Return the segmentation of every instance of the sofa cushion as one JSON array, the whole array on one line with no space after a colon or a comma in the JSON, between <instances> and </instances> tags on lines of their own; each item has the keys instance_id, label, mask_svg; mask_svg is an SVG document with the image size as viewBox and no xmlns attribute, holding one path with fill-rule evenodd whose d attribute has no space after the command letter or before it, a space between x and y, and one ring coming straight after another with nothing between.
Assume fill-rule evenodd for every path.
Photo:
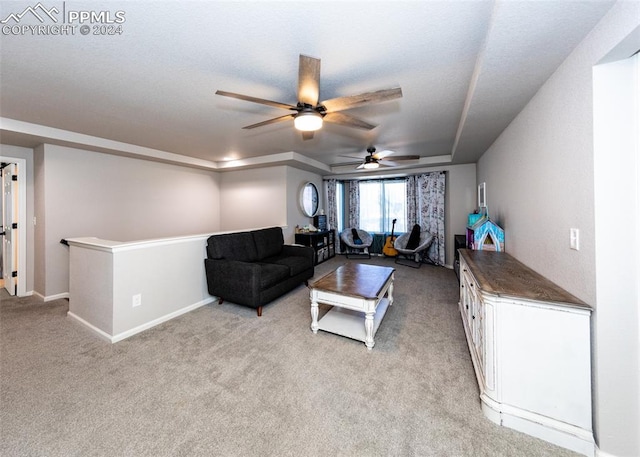
<instances>
[{"instance_id":1,"label":"sofa cushion","mask_svg":"<svg viewBox=\"0 0 640 457\"><path fill-rule=\"evenodd\" d=\"M285 255L281 256L271 257L264 260L264 262L272 263L280 265L288 266L290 276L294 276L299 274L313 267L313 261L307 257L299 256L286 256Z\"/></svg>"},{"instance_id":2,"label":"sofa cushion","mask_svg":"<svg viewBox=\"0 0 640 457\"><path fill-rule=\"evenodd\" d=\"M289 268L285 265L274 264L270 263L257 263L260 267L260 286L262 290L266 289L289 278L290 276L290 272Z\"/></svg>"},{"instance_id":3,"label":"sofa cushion","mask_svg":"<svg viewBox=\"0 0 640 457\"><path fill-rule=\"evenodd\" d=\"M253 237L251 232L241 232L239 233L223 234L210 236L208 240L207 251L209 258L214 259L224 259L253 262L259 259Z\"/></svg>"},{"instance_id":4,"label":"sofa cushion","mask_svg":"<svg viewBox=\"0 0 640 457\"><path fill-rule=\"evenodd\" d=\"M261 260L280 254L284 243L283 233L281 227L273 227L271 228L262 229L251 232L253 236L256 248L258 259Z\"/></svg>"}]
</instances>

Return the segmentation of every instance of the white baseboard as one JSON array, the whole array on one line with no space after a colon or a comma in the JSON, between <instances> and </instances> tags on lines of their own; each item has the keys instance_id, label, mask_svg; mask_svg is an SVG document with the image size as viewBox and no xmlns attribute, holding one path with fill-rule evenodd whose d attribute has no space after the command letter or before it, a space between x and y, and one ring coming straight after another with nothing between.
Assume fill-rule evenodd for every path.
<instances>
[{"instance_id":1,"label":"white baseboard","mask_svg":"<svg viewBox=\"0 0 640 457\"><path fill-rule=\"evenodd\" d=\"M115 335L111 335L104 331L96 327L73 313L69 311L67 315L71 318L82 324L98 335L101 338L113 343L121 341L134 335L189 312L215 301L216 297L211 297L155 319Z\"/></svg>"},{"instance_id":2,"label":"white baseboard","mask_svg":"<svg viewBox=\"0 0 640 457\"><path fill-rule=\"evenodd\" d=\"M617 456L603 451L596 447L596 457L619 457Z\"/></svg>"},{"instance_id":3,"label":"white baseboard","mask_svg":"<svg viewBox=\"0 0 640 457\"><path fill-rule=\"evenodd\" d=\"M37 297L43 301L46 302L52 301L60 299L69 298L69 292L62 293L54 295L46 296L43 295L35 291L31 291L26 295L33 295Z\"/></svg>"},{"instance_id":4,"label":"white baseboard","mask_svg":"<svg viewBox=\"0 0 640 457\"><path fill-rule=\"evenodd\" d=\"M67 316L73 319L84 326L90 330L102 339L103 339L109 342L113 342L112 340L112 336L100 329L91 324L70 311L68 311Z\"/></svg>"},{"instance_id":5,"label":"white baseboard","mask_svg":"<svg viewBox=\"0 0 640 457\"><path fill-rule=\"evenodd\" d=\"M44 301L46 302L55 300L69 298L69 293L67 292L63 293L44 297Z\"/></svg>"},{"instance_id":6,"label":"white baseboard","mask_svg":"<svg viewBox=\"0 0 640 457\"><path fill-rule=\"evenodd\" d=\"M485 416L494 423L516 430L573 451L588 457L596 457L596 446L591 430L567 423L504 403L500 403L483 393L480 397L482 409Z\"/></svg>"}]
</instances>

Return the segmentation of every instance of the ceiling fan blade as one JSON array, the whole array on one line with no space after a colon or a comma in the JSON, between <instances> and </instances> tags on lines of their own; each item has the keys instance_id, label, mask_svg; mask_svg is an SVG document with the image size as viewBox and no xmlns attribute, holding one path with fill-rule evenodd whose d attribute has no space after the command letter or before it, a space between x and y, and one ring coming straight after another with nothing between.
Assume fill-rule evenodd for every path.
<instances>
[{"instance_id":1,"label":"ceiling fan blade","mask_svg":"<svg viewBox=\"0 0 640 457\"><path fill-rule=\"evenodd\" d=\"M356 167L356 169L360 169L364 168L364 163L360 164L360 165Z\"/></svg>"},{"instance_id":2,"label":"ceiling fan blade","mask_svg":"<svg viewBox=\"0 0 640 457\"><path fill-rule=\"evenodd\" d=\"M376 152L372 154L372 158L373 157L378 160L382 159L392 154L394 154L394 151L390 150L381 150L383 151Z\"/></svg>"},{"instance_id":3,"label":"ceiling fan blade","mask_svg":"<svg viewBox=\"0 0 640 457\"><path fill-rule=\"evenodd\" d=\"M254 124L247 126L241 128L245 129L251 129L271 124L287 120L292 119L294 118L295 114L289 114L282 116Z\"/></svg>"},{"instance_id":4,"label":"ceiling fan blade","mask_svg":"<svg viewBox=\"0 0 640 457\"><path fill-rule=\"evenodd\" d=\"M313 139L314 137L314 131L303 131L302 134L302 138L304 141Z\"/></svg>"},{"instance_id":5,"label":"ceiling fan blade","mask_svg":"<svg viewBox=\"0 0 640 457\"><path fill-rule=\"evenodd\" d=\"M295 106L273 101L240 94L218 90L215 94L219 95L234 98L247 101L261 104L289 110L296 110L297 112L297 107Z\"/></svg>"},{"instance_id":6,"label":"ceiling fan blade","mask_svg":"<svg viewBox=\"0 0 640 457\"><path fill-rule=\"evenodd\" d=\"M391 159L394 161L414 160L416 160L420 159L420 156L416 155L405 155L403 156L395 156ZM379 158L379 160L381 159L385 159L383 158Z\"/></svg>"},{"instance_id":7,"label":"ceiling fan blade","mask_svg":"<svg viewBox=\"0 0 640 457\"><path fill-rule=\"evenodd\" d=\"M347 158L354 159L361 161L365 158L362 157L346 155L339 155L339 157L343 157Z\"/></svg>"},{"instance_id":8,"label":"ceiling fan blade","mask_svg":"<svg viewBox=\"0 0 640 457\"><path fill-rule=\"evenodd\" d=\"M358 128L366 130L370 130L376 127L376 125L367 122L344 113L336 113L332 112L326 114L323 119L327 122L338 124L346 126Z\"/></svg>"},{"instance_id":9,"label":"ceiling fan blade","mask_svg":"<svg viewBox=\"0 0 640 457\"><path fill-rule=\"evenodd\" d=\"M324 106L327 112L332 112L341 111L369 104L382 102L402 97L402 93L401 88L386 89L365 93L358 95L348 96L331 99L321 102L321 105Z\"/></svg>"},{"instance_id":10,"label":"ceiling fan blade","mask_svg":"<svg viewBox=\"0 0 640 457\"><path fill-rule=\"evenodd\" d=\"M320 59L313 58L305 55L300 55L299 62L298 89L298 102L301 103L310 105L314 108L317 104L319 99L320 70Z\"/></svg>"}]
</instances>

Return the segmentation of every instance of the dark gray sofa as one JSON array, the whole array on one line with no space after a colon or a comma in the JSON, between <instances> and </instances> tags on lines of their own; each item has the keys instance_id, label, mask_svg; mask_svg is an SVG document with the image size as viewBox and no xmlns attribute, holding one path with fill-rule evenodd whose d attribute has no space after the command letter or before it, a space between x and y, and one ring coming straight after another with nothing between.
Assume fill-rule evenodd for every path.
<instances>
[{"instance_id":1,"label":"dark gray sofa","mask_svg":"<svg viewBox=\"0 0 640 457\"><path fill-rule=\"evenodd\" d=\"M219 298L219 304L226 300L257 309L258 316L262 316L262 306L289 291L314 276L314 252L312 248L284 244L283 232L280 226L252 231L215 235L207 239L207 257L204 262L209 293Z\"/></svg>"}]
</instances>

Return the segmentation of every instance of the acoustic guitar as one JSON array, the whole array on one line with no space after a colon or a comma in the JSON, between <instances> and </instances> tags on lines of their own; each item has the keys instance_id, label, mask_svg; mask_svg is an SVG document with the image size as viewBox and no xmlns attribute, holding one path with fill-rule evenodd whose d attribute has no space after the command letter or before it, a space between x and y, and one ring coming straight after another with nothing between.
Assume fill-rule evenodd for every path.
<instances>
[{"instance_id":1,"label":"acoustic guitar","mask_svg":"<svg viewBox=\"0 0 640 457\"><path fill-rule=\"evenodd\" d=\"M394 242L396 237L394 235L395 224L398 219L393 219L392 224L392 228L391 235L387 237L385 243L383 247L383 253L385 256L394 257L398 255L398 251L394 247Z\"/></svg>"}]
</instances>

